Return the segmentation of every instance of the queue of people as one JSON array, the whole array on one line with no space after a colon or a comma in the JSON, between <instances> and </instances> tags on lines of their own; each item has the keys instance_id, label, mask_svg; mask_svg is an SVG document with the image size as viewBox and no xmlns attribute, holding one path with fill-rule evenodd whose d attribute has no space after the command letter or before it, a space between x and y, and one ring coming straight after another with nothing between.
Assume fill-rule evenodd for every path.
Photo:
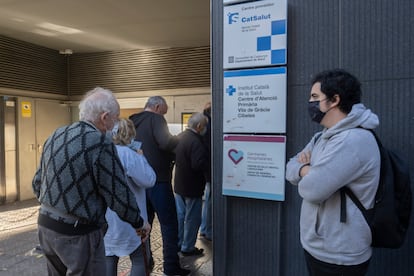
<instances>
[{"instance_id":1,"label":"queue of people","mask_svg":"<svg viewBox=\"0 0 414 276\"><path fill-rule=\"evenodd\" d=\"M163 97L150 97L143 112L132 116L131 119L119 119L120 107L113 93L109 90L97 87L86 94L79 105L79 121L56 130L47 140L44 145L40 165L33 179L33 190L40 203L38 226L39 241L46 258L48 275L116 275L119 256L129 256L132 264L130 275L149 275L151 268L151 254L149 238L152 223L156 212L160 223L163 241L164 275L189 275L191 271L181 267L179 257L178 223L175 200L171 181L178 138L170 134L164 115L169 109Z\"/></svg>"},{"instance_id":2,"label":"queue of people","mask_svg":"<svg viewBox=\"0 0 414 276\"><path fill-rule=\"evenodd\" d=\"M142 149L149 163L156 173L156 181L154 186L146 190L147 196L148 220L151 226L156 214L160 224L163 247L163 267L165 275L188 275L191 271L180 266L179 253L186 256L202 255L204 250L194 247L201 221L202 198L207 176L210 172L210 163L209 152L202 137L207 131L208 118L200 113L193 114L189 120L188 129L176 137L171 134L164 116L168 111L168 106L164 98L160 96L153 96L148 99L143 112L131 115L129 119L133 122L136 132L135 140L142 142ZM149 250L149 269L153 268L154 262L151 250ZM172 174L175 165L175 179L174 190L172 183ZM194 185L197 185L197 192L192 191ZM194 196L197 200L192 200ZM187 164L195 164L190 166Z\"/></svg>"},{"instance_id":3,"label":"queue of people","mask_svg":"<svg viewBox=\"0 0 414 276\"><path fill-rule=\"evenodd\" d=\"M207 104L203 113L194 113L189 119L187 129L175 137L170 133L164 116L169 109L164 97L155 96L148 99L143 112L131 115L129 119L119 119L120 107L111 91L99 87L87 93L79 105L79 122L57 129L45 142L39 167L33 179L33 190L40 203L38 230L40 245L46 256L48 275L116 275L119 256L129 255L132 265L131 275L147 275L154 265L149 238L152 223L156 214L160 223L163 246L163 263L164 275L189 275L191 271L180 266L179 252L185 256L200 256L204 249L195 247L198 232L207 240L212 241L211 218L211 103ZM289 160L286 167L286 179L297 187L302 200L300 219L300 237L308 270L310 276L365 275L372 255L370 230L362 214L354 204L346 204L347 212L355 215L344 225L337 215L341 204L340 187L349 186L367 208L373 206L380 173L380 156L377 144L369 130L379 126L378 117L361 103L360 84L356 77L341 69L320 72L313 80L307 109L312 120L324 127L300 152ZM173 190L172 177L174 165L175 170ZM204 207L202 198L205 193Z\"/></svg>"}]
</instances>

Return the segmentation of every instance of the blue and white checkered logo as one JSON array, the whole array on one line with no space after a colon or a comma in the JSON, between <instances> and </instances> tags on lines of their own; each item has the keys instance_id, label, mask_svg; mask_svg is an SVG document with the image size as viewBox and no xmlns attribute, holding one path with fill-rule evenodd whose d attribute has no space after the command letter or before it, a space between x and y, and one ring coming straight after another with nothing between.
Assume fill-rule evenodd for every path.
<instances>
[{"instance_id":1,"label":"blue and white checkered logo","mask_svg":"<svg viewBox=\"0 0 414 276\"><path fill-rule=\"evenodd\" d=\"M257 37L257 51L271 51L271 64L286 64L286 48L280 48L283 43L281 42L286 40L286 20L277 20L271 22L271 33L269 36Z\"/></svg>"}]
</instances>

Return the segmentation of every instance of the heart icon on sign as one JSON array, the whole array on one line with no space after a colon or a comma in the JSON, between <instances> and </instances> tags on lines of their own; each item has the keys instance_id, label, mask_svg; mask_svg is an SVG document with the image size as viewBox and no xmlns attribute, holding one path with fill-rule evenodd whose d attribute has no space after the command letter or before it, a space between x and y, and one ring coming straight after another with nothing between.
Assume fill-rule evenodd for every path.
<instances>
[{"instance_id":1,"label":"heart icon on sign","mask_svg":"<svg viewBox=\"0 0 414 276\"><path fill-rule=\"evenodd\" d=\"M236 164L238 164L243 158L243 153L242 151L238 151L235 149L231 149L228 151L228 155L231 160Z\"/></svg>"}]
</instances>

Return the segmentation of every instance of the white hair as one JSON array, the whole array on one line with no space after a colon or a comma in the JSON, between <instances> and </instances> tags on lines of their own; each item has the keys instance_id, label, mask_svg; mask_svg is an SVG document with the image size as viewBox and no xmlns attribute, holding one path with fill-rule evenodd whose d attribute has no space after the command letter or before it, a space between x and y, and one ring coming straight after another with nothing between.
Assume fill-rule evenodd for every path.
<instances>
[{"instance_id":1,"label":"white hair","mask_svg":"<svg viewBox=\"0 0 414 276\"><path fill-rule=\"evenodd\" d=\"M197 112L192 114L188 121L188 127L192 129L196 129L199 123L200 125L203 122L207 122L208 120L208 118L204 115L201 113Z\"/></svg>"},{"instance_id":2,"label":"white hair","mask_svg":"<svg viewBox=\"0 0 414 276\"><path fill-rule=\"evenodd\" d=\"M100 87L97 87L92 90L86 93L79 105L79 119L83 121L98 122L99 118L102 113L107 112L112 116L116 116L119 112L120 107L115 97L111 91Z\"/></svg>"},{"instance_id":3,"label":"white hair","mask_svg":"<svg viewBox=\"0 0 414 276\"><path fill-rule=\"evenodd\" d=\"M166 100L161 96L152 96L150 97L149 97L146 103L144 108L154 108L158 105L166 105Z\"/></svg>"}]
</instances>

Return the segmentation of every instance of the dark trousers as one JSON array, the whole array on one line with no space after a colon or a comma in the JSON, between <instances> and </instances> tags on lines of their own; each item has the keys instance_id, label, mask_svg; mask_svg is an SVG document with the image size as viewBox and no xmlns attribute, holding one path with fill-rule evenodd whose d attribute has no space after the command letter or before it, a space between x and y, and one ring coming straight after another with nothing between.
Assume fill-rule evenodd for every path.
<instances>
[{"instance_id":1,"label":"dark trousers","mask_svg":"<svg viewBox=\"0 0 414 276\"><path fill-rule=\"evenodd\" d=\"M40 245L44 253L46 260L48 275L51 276L59 276L63 275L70 276L99 275L106 275L105 256L105 251L103 237L104 235L101 229L82 235L66 235L58 233L41 225L38 225L38 233Z\"/></svg>"},{"instance_id":2,"label":"dark trousers","mask_svg":"<svg viewBox=\"0 0 414 276\"><path fill-rule=\"evenodd\" d=\"M156 182L152 188L147 189L147 210L149 223L152 225L156 212L160 225L163 243L164 273L169 274L177 271L180 267L178 252L179 251L178 244L178 222L175 201L172 189L171 183L167 182Z\"/></svg>"},{"instance_id":3,"label":"dark trousers","mask_svg":"<svg viewBox=\"0 0 414 276\"><path fill-rule=\"evenodd\" d=\"M369 260L363 263L356 265L348 265L350 266L342 265L337 265L324 262L319 260L315 258L311 255L305 250L305 257L309 274L311 276L362 276L366 275L368 268L369 264Z\"/></svg>"},{"instance_id":4,"label":"dark trousers","mask_svg":"<svg viewBox=\"0 0 414 276\"><path fill-rule=\"evenodd\" d=\"M146 275L146 272L143 251L143 244L141 244L138 248L129 255L130 261L131 261L131 265L130 276L139 276ZM106 266L107 272L106 276L117 276L118 274L118 267L119 257L117 256L107 256L106 259Z\"/></svg>"}]
</instances>

